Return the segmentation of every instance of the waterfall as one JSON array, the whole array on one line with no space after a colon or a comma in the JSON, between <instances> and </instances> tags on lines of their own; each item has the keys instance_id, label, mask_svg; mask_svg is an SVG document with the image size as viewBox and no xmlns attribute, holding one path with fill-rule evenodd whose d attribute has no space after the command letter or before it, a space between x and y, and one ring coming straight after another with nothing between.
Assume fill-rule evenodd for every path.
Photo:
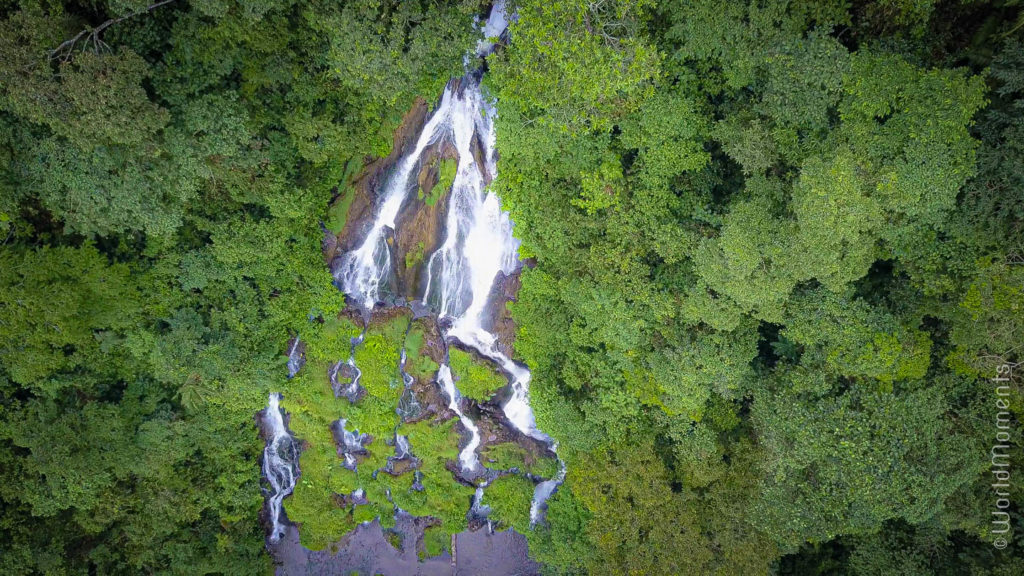
<instances>
[{"instance_id":1,"label":"waterfall","mask_svg":"<svg viewBox=\"0 0 1024 576\"><path fill-rule=\"evenodd\" d=\"M498 0L493 5L491 11L487 20L481 29L483 38L478 41L476 51L477 57L484 57L490 54L494 47L494 42L489 41L492 38L497 38L504 32L512 18L507 12L506 0Z\"/></svg>"},{"instance_id":2,"label":"waterfall","mask_svg":"<svg viewBox=\"0 0 1024 576\"><path fill-rule=\"evenodd\" d=\"M419 417L422 413L422 408L413 391L414 378L406 371L407 354L403 344L400 356L399 369L404 385L403 391L395 411L404 421L410 421Z\"/></svg>"},{"instance_id":3,"label":"waterfall","mask_svg":"<svg viewBox=\"0 0 1024 576\"><path fill-rule=\"evenodd\" d=\"M394 236L399 213L417 184L415 174L425 148L438 142L452 145L457 152L457 167L449 196L442 244L426 259L422 303L437 313L445 342L457 341L497 364L509 379L511 394L502 409L507 419L520 432L544 443L554 451L554 442L537 428L529 399L530 372L503 353L488 326L493 307L504 304L491 296L497 279L513 274L519 269L518 244L509 215L501 209L500 199L486 188L496 175L495 110L480 88L480 70L449 83L414 144L398 160L379 191L372 224L362 242L337 260L332 271L339 287L348 295L350 302L370 313L384 298L396 274L388 238ZM464 472L479 472L482 467L476 452L481 442L479 429L461 409L461 397L446 361L439 366L436 380L447 395L450 407L471 437L458 458ZM500 36L515 16L508 14L504 0L497 1L481 31L483 37L476 46L476 56L485 57L495 49L490 39ZM537 484L531 509L531 521L538 521L548 499L564 479L564 464L558 476ZM400 364L402 375L406 380L404 350Z\"/></svg>"},{"instance_id":4,"label":"waterfall","mask_svg":"<svg viewBox=\"0 0 1024 576\"><path fill-rule=\"evenodd\" d=\"M450 87L445 90L438 108L425 125L413 149L401 158L396 168L389 177L379 196L382 200L371 228L365 239L355 250L344 254L333 272L343 291L366 310L371 310L381 297L382 283L388 281L394 272L387 238L389 230L393 231L398 214L411 189L410 177L424 149L436 141L446 130L450 121L452 106L457 101Z\"/></svg>"},{"instance_id":5,"label":"waterfall","mask_svg":"<svg viewBox=\"0 0 1024 576\"><path fill-rule=\"evenodd\" d=\"M277 543L285 533L285 527L282 523L282 500L292 492L299 474L297 449L295 442L286 429L279 403L282 395L275 393L269 394L268 405L264 413L263 421L268 437L264 452L263 463L263 474L269 485L266 496L266 504L271 525L270 543Z\"/></svg>"},{"instance_id":6,"label":"waterfall","mask_svg":"<svg viewBox=\"0 0 1024 576\"><path fill-rule=\"evenodd\" d=\"M559 463L560 468L558 473L554 478L538 483L535 488L530 510L530 521L532 527L542 520L547 506L547 501L558 487L564 482L566 471L565 463L560 458ZM552 446L552 451L557 451L557 444Z\"/></svg>"},{"instance_id":7,"label":"waterfall","mask_svg":"<svg viewBox=\"0 0 1024 576\"><path fill-rule=\"evenodd\" d=\"M365 328L359 335L350 339L350 354L347 361L339 361L330 367L328 371L328 378L336 397L345 397L352 403L358 402L365 390L360 386L360 380L362 373L355 363L355 348L362 343L365 336ZM348 378L348 385L344 387L339 377Z\"/></svg>"},{"instance_id":8,"label":"waterfall","mask_svg":"<svg viewBox=\"0 0 1024 576\"><path fill-rule=\"evenodd\" d=\"M370 443L371 438L366 434L360 433L358 429L350 431L346 428L347 422L346 418L341 418L330 425L338 447L338 453L344 458L343 466L348 469L353 471L357 471L357 464L356 455L367 455L366 444Z\"/></svg>"},{"instance_id":9,"label":"waterfall","mask_svg":"<svg viewBox=\"0 0 1024 576\"><path fill-rule=\"evenodd\" d=\"M448 365L441 363L437 375L438 382L442 387L449 399L449 408L455 412L466 429L470 432L471 438L459 456L460 464L465 471L476 471L480 470L480 463L475 449L480 445L480 435L479 430L476 426L461 410L461 396L456 388Z\"/></svg>"},{"instance_id":10,"label":"waterfall","mask_svg":"<svg viewBox=\"0 0 1024 576\"><path fill-rule=\"evenodd\" d=\"M287 366L289 379L293 378L303 366L305 363L305 359L303 355L299 350L300 341L298 335L296 335L288 352Z\"/></svg>"}]
</instances>

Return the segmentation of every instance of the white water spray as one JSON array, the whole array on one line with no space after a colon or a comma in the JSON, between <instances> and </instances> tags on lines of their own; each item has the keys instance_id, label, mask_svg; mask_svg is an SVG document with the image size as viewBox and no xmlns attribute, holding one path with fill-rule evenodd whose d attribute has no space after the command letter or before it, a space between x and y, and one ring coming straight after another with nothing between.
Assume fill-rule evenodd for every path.
<instances>
[{"instance_id":1,"label":"white water spray","mask_svg":"<svg viewBox=\"0 0 1024 576\"><path fill-rule=\"evenodd\" d=\"M438 380L449 399L449 408L454 411L465 428L470 432L471 438L459 455L460 463L464 471L479 471L480 465L476 450L480 443L480 435L478 427L461 411L461 396L456 388L448 365L441 363L437 375Z\"/></svg>"},{"instance_id":2,"label":"white water spray","mask_svg":"<svg viewBox=\"0 0 1024 576\"><path fill-rule=\"evenodd\" d=\"M514 20L515 16L508 14L506 0L498 0L493 5L487 21L481 28L483 38L478 41L476 51L477 57L484 57L490 54L493 50L495 43L490 40L493 38L498 38L506 29L510 21Z\"/></svg>"},{"instance_id":3,"label":"white water spray","mask_svg":"<svg viewBox=\"0 0 1024 576\"><path fill-rule=\"evenodd\" d=\"M424 126L413 148L403 155L379 195L380 201L370 231L357 249L343 255L333 272L344 292L365 310L373 310L394 276L391 250L387 242L389 231L393 233L402 206L416 186L413 172L427 146L444 141L453 145L458 154L456 172L448 202L443 244L431 255L426 265L426 283L422 300L451 325L444 335L447 340L456 339L495 362L509 377L512 394L502 409L516 430L552 446L550 438L536 428L535 418L529 403L530 372L500 351L495 335L487 330L489 310L502 302L492 302L491 293L499 274L510 275L517 271L519 241L514 237L509 213L502 211L499 198L486 188L496 174L497 155L495 150L494 107L482 94L478 75L469 73L459 81L449 83L437 107ZM462 412L459 392L455 386L449 366L441 364L436 377L449 399L449 405L469 432L470 440L459 456L463 471L477 471L481 467L476 451L480 444L479 428ZM487 56L494 48L489 39L500 35L515 15L508 15L504 0L497 1L481 31L485 38L477 43L477 56ZM546 500L564 479L564 470L555 478L537 485L530 518L537 521Z\"/></svg>"},{"instance_id":4,"label":"white water spray","mask_svg":"<svg viewBox=\"0 0 1024 576\"><path fill-rule=\"evenodd\" d=\"M266 502L271 524L270 543L277 543L284 535L286 530L281 521L283 499L293 492L298 474L298 456L294 440L287 432L279 405L281 394L273 393L269 395L268 406L264 413L263 421L270 436L264 451L263 466L263 473L270 486Z\"/></svg>"},{"instance_id":5,"label":"white water spray","mask_svg":"<svg viewBox=\"0 0 1024 576\"><path fill-rule=\"evenodd\" d=\"M335 277L340 283L342 290L366 310L372 309L381 296L383 283L388 282L394 273L390 249L387 242L388 230L394 231L396 219L411 189L411 175L424 149L443 135L451 121L451 111L456 101L451 89L446 88L438 108L426 123L413 149L402 157L389 177L379 197L383 200L377 211L372 227L361 245L351 252L345 253L333 272Z\"/></svg>"},{"instance_id":6,"label":"white water spray","mask_svg":"<svg viewBox=\"0 0 1024 576\"><path fill-rule=\"evenodd\" d=\"M303 366L305 362L303 355L299 351L300 340L297 334L288 353L288 357L287 366L289 379L293 378Z\"/></svg>"}]
</instances>

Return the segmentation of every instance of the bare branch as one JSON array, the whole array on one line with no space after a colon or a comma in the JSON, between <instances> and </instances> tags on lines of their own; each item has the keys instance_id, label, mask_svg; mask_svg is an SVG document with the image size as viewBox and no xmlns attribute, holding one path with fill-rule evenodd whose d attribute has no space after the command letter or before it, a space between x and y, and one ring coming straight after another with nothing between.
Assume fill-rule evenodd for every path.
<instances>
[{"instance_id":1,"label":"bare branch","mask_svg":"<svg viewBox=\"0 0 1024 576\"><path fill-rule=\"evenodd\" d=\"M152 11L176 0L162 0L139 11L106 21L94 28L87 28L81 31L73 37L63 42L50 52L51 59L60 57L63 62L69 60L76 46L85 36L84 46L91 41L97 54L101 47L108 47L98 36L108 28L123 21Z\"/></svg>"}]
</instances>

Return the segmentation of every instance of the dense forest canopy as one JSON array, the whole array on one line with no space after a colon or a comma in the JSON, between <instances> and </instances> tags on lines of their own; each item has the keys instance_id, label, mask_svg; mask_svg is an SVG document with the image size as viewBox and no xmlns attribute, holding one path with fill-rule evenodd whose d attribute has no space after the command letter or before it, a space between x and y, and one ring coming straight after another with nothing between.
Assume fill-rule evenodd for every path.
<instances>
[{"instance_id":1,"label":"dense forest canopy","mask_svg":"<svg viewBox=\"0 0 1024 576\"><path fill-rule=\"evenodd\" d=\"M484 87L497 99L498 192L529 260L512 313L517 325L516 353L533 371L532 399L539 427L556 439L568 472L540 527L523 527L533 555L551 574L1024 574L1022 481L1008 483L1011 537L1005 550L995 546L993 458L999 411L1010 426L1009 469L1023 471L1020 376L1016 374L1024 328L1024 16L1017 0L713 0L519 0L506 44L488 59ZM366 163L390 153L393 133L418 97L433 103L450 77L459 77L489 2L266 0L0 1L0 485L0 572L7 574L260 574L270 569L261 522L260 443L252 418L283 378L286 341L301 330L316 339L308 315L336 316L345 305L321 256L321 221L331 223L328 205ZM1007 377L1002 395L991 378Z\"/></svg>"}]
</instances>

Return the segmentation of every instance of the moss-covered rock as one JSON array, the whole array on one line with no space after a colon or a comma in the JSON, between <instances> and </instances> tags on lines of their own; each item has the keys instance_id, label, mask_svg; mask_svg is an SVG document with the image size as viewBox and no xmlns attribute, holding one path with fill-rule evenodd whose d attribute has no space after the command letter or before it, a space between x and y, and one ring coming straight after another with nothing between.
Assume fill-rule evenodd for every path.
<instances>
[{"instance_id":1,"label":"moss-covered rock","mask_svg":"<svg viewBox=\"0 0 1024 576\"><path fill-rule=\"evenodd\" d=\"M487 489L485 502L491 509L490 518L521 533L527 533L530 526L530 509L535 485L530 480L518 475L507 475L496 479Z\"/></svg>"},{"instance_id":2,"label":"moss-covered rock","mask_svg":"<svg viewBox=\"0 0 1024 576\"><path fill-rule=\"evenodd\" d=\"M559 467L557 460L548 454L539 454L516 443L508 442L488 446L481 454L488 467L498 470L509 470L516 468L521 472L544 478L551 478L557 475Z\"/></svg>"},{"instance_id":3,"label":"moss-covered rock","mask_svg":"<svg viewBox=\"0 0 1024 576\"><path fill-rule=\"evenodd\" d=\"M508 384L504 375L495 368L491 362L480 357L474 353L452 348L449 352L449 363L457 388L462 395L478 402L483 402L487 400L498 390Z\"/></svg>"},{"instance_id":4,"label":"moss-covered rock","mask_svg":"<svg viewBox=\"0 0 1024 576\"><path fill-rule=\"evenodd\" d=\"M435 324L428 319L412 320L409 310L396 308L373 314L361 344L355 346L354 359L362 374L361 383L368 393L355 404L334 395L328 379L329 366L350 353L351 338L361 333L353 318L345 316L328 320L310 337L307 350L308 364L287 389L283 404L292 414L291 425L296 437L305 440L300 466L303 475L285 506L289 518L300 525L301 544L312 550L323 549L363 522L378 518L385 529L394 524L394 505L417 517L432 517L438 522L427 542L433 556L440 552L440 541L465 528L465 518L474 488L459 482L449 470L451 463L457 461L461 439L455 420L445 406L435 406L416 422L403 423L395 410L405 386L398 363L404 345L407 356L406 371L414 377L414 385L425 397L429 387L435 395L420 402L441 403L434 377L438 366L433 357L443 345ZM344 468L330 427L340 418L346 419L346 429L373 436L354 471ZM396 434L406 436L418 465L391 467L391 474L384 471L395 448L389 444ZM361 498L352 497L357 490L362 490ZM417 480L422 490L413 489Z\"/></svg>"}]
</instances>

